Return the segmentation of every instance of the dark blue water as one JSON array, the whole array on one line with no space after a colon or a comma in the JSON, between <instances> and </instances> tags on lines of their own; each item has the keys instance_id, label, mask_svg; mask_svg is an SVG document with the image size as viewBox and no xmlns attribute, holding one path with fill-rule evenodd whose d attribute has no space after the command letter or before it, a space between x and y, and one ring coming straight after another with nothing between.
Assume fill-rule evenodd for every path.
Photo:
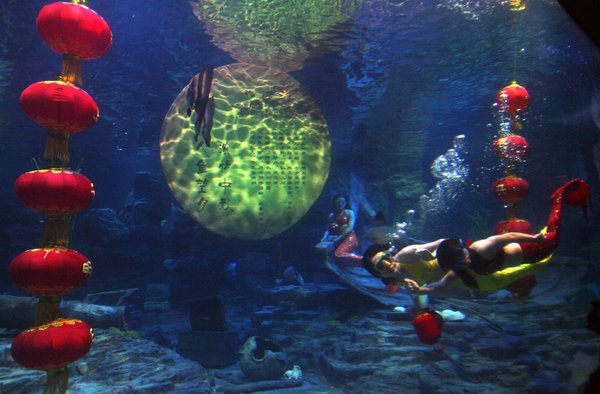
<instances>
[{"instance_id":1,"label":"dark blue water","mask_svg":"<svg viewBox=\"0 0 600 394\"><path fill-rule=\"evenodd\" d=\"M368 0L342 25L330 32L336 44L290 72L316 100L328 123L333 144L330 176L318 201L298 223L274 239L263 241L240 241L212 234L182 213L167 235L154 223L145 223L125 239L117 237L96 248L90 246L97 235L90 220L76 217L73 240L98 266L98 275L90 289L102 290L160 281L165 274L162 262L170 258L196 258L200 266L189 275L215 275L202 290L204 295L221 292L233 275L231 262L250 253L264 253L277 262L265 266L265 275L270 278L280 269L281 260L295 265L310 280L324 271L312 247L321 237L330 205L329 196L335 192L352 193L352 176L362 184L365 198L378 210L384 210L393 223L408 220L406 210L417 209L417 224L410 230L415 238L429 240L449 235L468 237L490 228L507 214L489 192L492 182L503 175L498 159L489 148L499 131L497 112L493 105L497 91L515 80L527 88L532 98L520 134L528 139L532 153L519 167L519 175L529 180L530 195L518 211L537 228L543 226L549 206L548 196L569 178L582 177L591 185L595 202L598 188L597 132L592 101L600 95L600 51L555 1L532 1L524 12L513 12L497 2ZM162 174L159 152L159 137L165 113L192 76L208 67L217 67L236 62L237 55L220 49L184 0L122 1L94 1L90 6L106 19L112 29L114 44L105 57L84 63L84 87L100 106L100 119L94 127L71 138L71 165L92 180L97 192L91 210L110 209L122 216L130 199L136 172L148 172L156 182L161 204L175 204ZM31 83L56 77L61 59L42 42L35 29L35 17L45 1L2 0L0 7L0 113L2 171L0 175L0 291L19 292L4 275L11 257L38 243L40 218L23 210L11 187L22 172L33 170L42 153L46 132L23 113L18 102L21 91ZM471 172L460 193L440 215L419 211L419 198L439 181L430 172L431 163L448 149L458 133L467 136L463 157ZM593 213L587 226L577 210L569 208L564 223L574 230L564 232L559 251L570 256L589 257L592 243L598 242L598 217ZM368 225L370 218L364 210L358 214L357 229ZM119 269L120 279L110 280L115 261L132 269ZM183 294L196 295L194 287L181 290Z\"/></svg>"}]
</instances>

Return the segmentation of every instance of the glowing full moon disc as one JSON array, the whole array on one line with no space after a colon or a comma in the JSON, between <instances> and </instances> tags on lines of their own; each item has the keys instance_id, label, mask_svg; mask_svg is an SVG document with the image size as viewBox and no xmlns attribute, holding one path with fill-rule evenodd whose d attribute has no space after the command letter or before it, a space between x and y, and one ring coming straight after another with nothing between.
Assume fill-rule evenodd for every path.
<instances>
[{"instance_id":1,"label":"glowing full moon disc","mask_svg":"<svg viewBox=\"0 0 600 394\"><path fill-rule=\"evenodd\" d=\"M331 142L326 122L315 102L295 79L283 72L259 66L238 63L215 69L210 94L214 101L214 113L209 146L198 131L197 116L190 108L189 85L184 88L174 101L164 120L160 141L161 162L166 179L178 203L201 224L215 233L236 238L258 240L273 237L296 223L308 210L320 194L329 173Z\"/></svg>"}]
</instances>

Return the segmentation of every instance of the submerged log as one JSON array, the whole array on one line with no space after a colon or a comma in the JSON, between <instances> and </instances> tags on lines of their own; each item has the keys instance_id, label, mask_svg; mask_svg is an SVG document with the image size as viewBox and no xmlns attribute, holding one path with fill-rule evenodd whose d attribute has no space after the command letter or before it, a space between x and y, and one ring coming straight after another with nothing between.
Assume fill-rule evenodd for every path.
<instances>
[{"instance_id":1,"label":"submerged log","mask_svg":"<svg viewBox=\"0 0 600 394\"><path fill-rule=\"evenodd\" d=\"M121 329L128 329L126 313L126 307L122 306L112 306L98 305L73 301L62 301L60 306L61 316L74 318L82 320L86 322L95 328L102 328L115 327ZM30 327L34 325L35 312L38 301L37 297L28 297L4 295L0 295L0 327L21 329Z\"/></svg>"}]
</instances>

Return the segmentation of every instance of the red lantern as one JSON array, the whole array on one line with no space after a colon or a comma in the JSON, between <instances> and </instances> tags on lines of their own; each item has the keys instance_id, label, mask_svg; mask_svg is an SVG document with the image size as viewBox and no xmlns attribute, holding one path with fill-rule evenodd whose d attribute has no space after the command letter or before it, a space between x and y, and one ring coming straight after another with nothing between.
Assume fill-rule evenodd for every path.
<instances>
[{"instance_id":1,"label":"red lantern","mask_svg":"<svg viewBox=\"0 0 600 394\"><path fill-rule=\"evenodd\" d=\"M63 65L61 75L61 80L79 84L82 84L81 71L81 59L88 60L97 58L105 54L112 44L112 34L108 25L102 17L92 10L84 5L64 2L56 2L43 7L37 17L36 24L38 31L44 41L55 51L63 55Z\"/></svg>"},{"instance_id":2,"label":"red lantern","mask_svg":"<svg viewBox=\"0 0 600 394\"><path fill-rule=\"evenodd\" d=\"M435 311L428 308L424 308L415 316L412 322L414 328L421 342L426 344L433 345L437 343L441 336L441 331L443 324L443 319L441 315Z\"/></svg>"},{"instance_id":3,"label":"red lantern","mask_svg":"<svg viewBox=\"0 0 600 394\"><path fill-rule=\"evenodd\" d=\"M95 194L93 185L88 178L78 173L72 171L60 169L49 169L47 170L38 170L25 173L20 176L15 183L15 188L17 196L24 205L44 215L49 216L71 215L85 210L91 203Z\"/></svg>"},{"instance_id":4,"label":"red lantern","mask_svg":"<svg viewBox=\"0 0 600 394\"><path fill-rule=\"evenodd\" d=\"M524 179L514 176L509 176L502 178L495 181L492 186L492 192L496 198L505 203L511 204L522 200L527 197L529 190L529 185Z\"/></svg>"},{"instance_id":5,"label":"red lantern","mask_svg":"<svg viewBox=\"0 0 600 394\"><path fill-rule=\"evenodd\" d=\"M84 5L64 2L56 2L45 6L40 11L36 20L38 32L51 49L61 54L70 54L85 60L95 59L105 54L112 45L112 34L108 25L104 19L94 11Z\"/></svg>"},{"instance_id":6,"label":"red lantern","mask_svg":"<svg viewBox=\"0 0 600 394\"><path fill-rule=\"evenodd\" d=\"M504 159L513 160L513 161L525 159L529 152L529 147L528 143L525 138L515 134L512 134L507 136L501 137L497 139L493 142L493 146L494 152Z\"/></svg>"},{"instance_id":7,"label":"red lantern","mask_svg":"<svg viewBox=\"0 0 600 394\"><path fill-rule=\"evenodd\" d=\"M43 127L69 133L77 133L95 124L99 116L98 106L91 96L83 90L71 84L58 81L45 81L32 84L23 91L20 97L21 105L25 113Z\"/></svg>"},{"instance_id":8,"label":"red lantern","mask_svg":"<svg viewBox=\"0 0 600 394\"><path fill-rule=\"evenodd\" d=\"M524 111L529 106L529 94L525 88L513 81L512 83L499 91L497 95L497 103L503 111L510 113L515 113Z\"/></svg>"},{"instance_id":9,"label":"red lantern","mask_svg":"<svg viewBox=\"0 0 600 394\"><path fill-rule=\"evenodd\" d=\"M27 330L19 334L12 342L11 351L14 360L25 368L47 371L60 369L85 355L91 348L93 337L92 329L88 324L80 320L59 318L47 324Z\"/></svg>"},{"instance_id":10,"label":"red lantern","mask_svg":"<svg viewBox=\"0 0 600 394\"><path fill-rule=\"evenodd\" d=\"M516 232L528 234L533 234L533 228L531 224L527 221L522 219L514 218L510 218L502 221L497 224L494 229L494 234L502 234L510 232Z\"/></svg>"},{"instance_id":11,"label":"red lantern","mask_svg":"<svg viewBox=\"0 0 600 394\"><path fill-rule=\"evenodd\" d=\"M84 284L92 272L92 266L90 262L84 255L73 250L62 248L38 248L25 251L14 258L9 266L9 275L12 281L25 290L39 296L60 296Z\"/></svg>"}]
</instances>

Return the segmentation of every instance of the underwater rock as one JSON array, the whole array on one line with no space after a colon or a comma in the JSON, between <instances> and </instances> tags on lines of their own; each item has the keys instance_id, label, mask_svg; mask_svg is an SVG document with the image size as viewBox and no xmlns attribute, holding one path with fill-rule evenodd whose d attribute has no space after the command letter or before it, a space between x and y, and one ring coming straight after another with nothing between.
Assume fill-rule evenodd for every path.
<instances>
[{"instance_id":1,"label":"underwater rock","mask_svg":"<svg viewBox=\"0 0 600 394\"><path fill-rule=\"evenodd\" d=\"M160 310L164 309L168 307L168 301L169 291L168 284L164 283L149 283L146 287L145 297L144 304L144 308L146 311L151 310Z\"/></svg>"},{"instance_id":2,"label":"underwater rock","mask_svg":"<svg viewBox=\"0 0 600 394\"><path fill-rule=\"evenodd\" d=\"M304 278L302 276L296 269L294 266L288 266L284 271L281 278L277 279L277 285L299 285L301 286L305 284Z\"/></svg>"},{"instance_id":3,"label":"underwater rock","mask_svg":"<svg viewBox=\"0 0 600 394\"><path fill-rule=\"evenodd\" d=\"M265 298L264 303L276 305L279 303L288 301L293 302L296 309L313 309L317 305L322 307L327 306L333 306L341 310L347 306L351 308L355 308L360 305L364 306L369 305L373 306L374 302L354 291L345 287L335 284L326 284L308 283L303 286L293 285L260 289L260 295Z\"/></svg>"},{"instance_id":4,"label":"underwater rock","mask_svg":"<svg viewBox=\"0 0 600 394\"><path fill-rule=\"evenodd\" d=\"M263 380L269 380L281 378L287 369L288 365L288 357L279 344L267 339L257 336L252 336L242 346L239 351L240 357L240 366L245 376L252 380L258 381Z\"/></svg>"},{"instance_id":5,"label":"underwater rock","mask_svg":"<svg viewBox=\"0 0 600 394\"><path fill-rule=\"evenodd\" d=\"M91 244L100 245L114 244L120 242L126 242L129 236L129 229L126 224L121 221L117 216L116 211L110 208L98 208L94 209L89 209L78 216L79 232L84 236L84 241Z\"/></svg>"},{"instance_id":6,"label":"underwater rock","mask_svg":"<svg viewBox=\"0 0 600 394\"><path fill-rule=\"evenodd\" d=\"M77 365L86 363L90 372L85 374L78 373L76 365L70 365L69 392L103 394L134 392L139 393L171 393L186 394L209 393L208 372L195 362L187 360L171 350L158 345L151 341L107 330L94 328L94 343L90 351ZM1 386L4 393L41 393L46 376L44 372L24 369L14 361L5 366L0 365ZM12 338L1 335L0 340L0 348L10 345Z\"/></svg>"},{"instance_id":7,"label":"underwater rock","mask_svg":"<svg viewBox=\"0 0 600 394\"><path fill-rule=\"evenodd\" d=\"M75 367L77 371L80 375L86 375L90 372L89 365L85 362L77 362L79 363L75 364Z\"/></svg>"},{"instance_id":8,"label":"underwater rock","mask_svg":"<svg viewBox=\"0 0 600 394\"><path fill-rule=\"evenodd\" d=\"M89 294L84 298L84 302L92 304L114 306L121 306L125 308L125 312L127 316L127 320L129 328L137 328L141 326L144 313L144 300L145 296L143 290L136 288L129 289L126 289Z\"/></svg>"},{"instance_id":9,"label":"underwater rock","mask_svg":"<svg viewBox=\"0 0 600 394\"><path fill-rule=\"evenodd\" d=\"M320 359L322 367L325 373L332 376L335 379L352 379L367 375L371 375L378 369L372 366L356 365L346 362L334 359L323 354Z\"/></svg>"},{"instance_id":10,"label":"underwater rock","mask_svg":"<svg viewBox=\"0 0 600 394\"><path fill-rule=\"evenodd\" d=\"M276 278L276 264L274 260L270 255L266 253L250 252L235 260L236 265L238 289L237 290L244 293L248 291L254 292L263 288L270 288L275 284Z\"/></svg>"},{"instance_id":11,"label":"underwater rock","mask_svg":"<svg viewBox=\"0 0 600 394\"><path fill-rule=\"evenodd\" d=\"M155 176L147 172L137 172L134 177L132 190L129 194L125 203L119 215L123 222L133 227L146 226L160 226L162 220L167 217L171 209L171 199L169 191L164 187L164 183L159 181Z\"/></svg>"}]
</instances>

